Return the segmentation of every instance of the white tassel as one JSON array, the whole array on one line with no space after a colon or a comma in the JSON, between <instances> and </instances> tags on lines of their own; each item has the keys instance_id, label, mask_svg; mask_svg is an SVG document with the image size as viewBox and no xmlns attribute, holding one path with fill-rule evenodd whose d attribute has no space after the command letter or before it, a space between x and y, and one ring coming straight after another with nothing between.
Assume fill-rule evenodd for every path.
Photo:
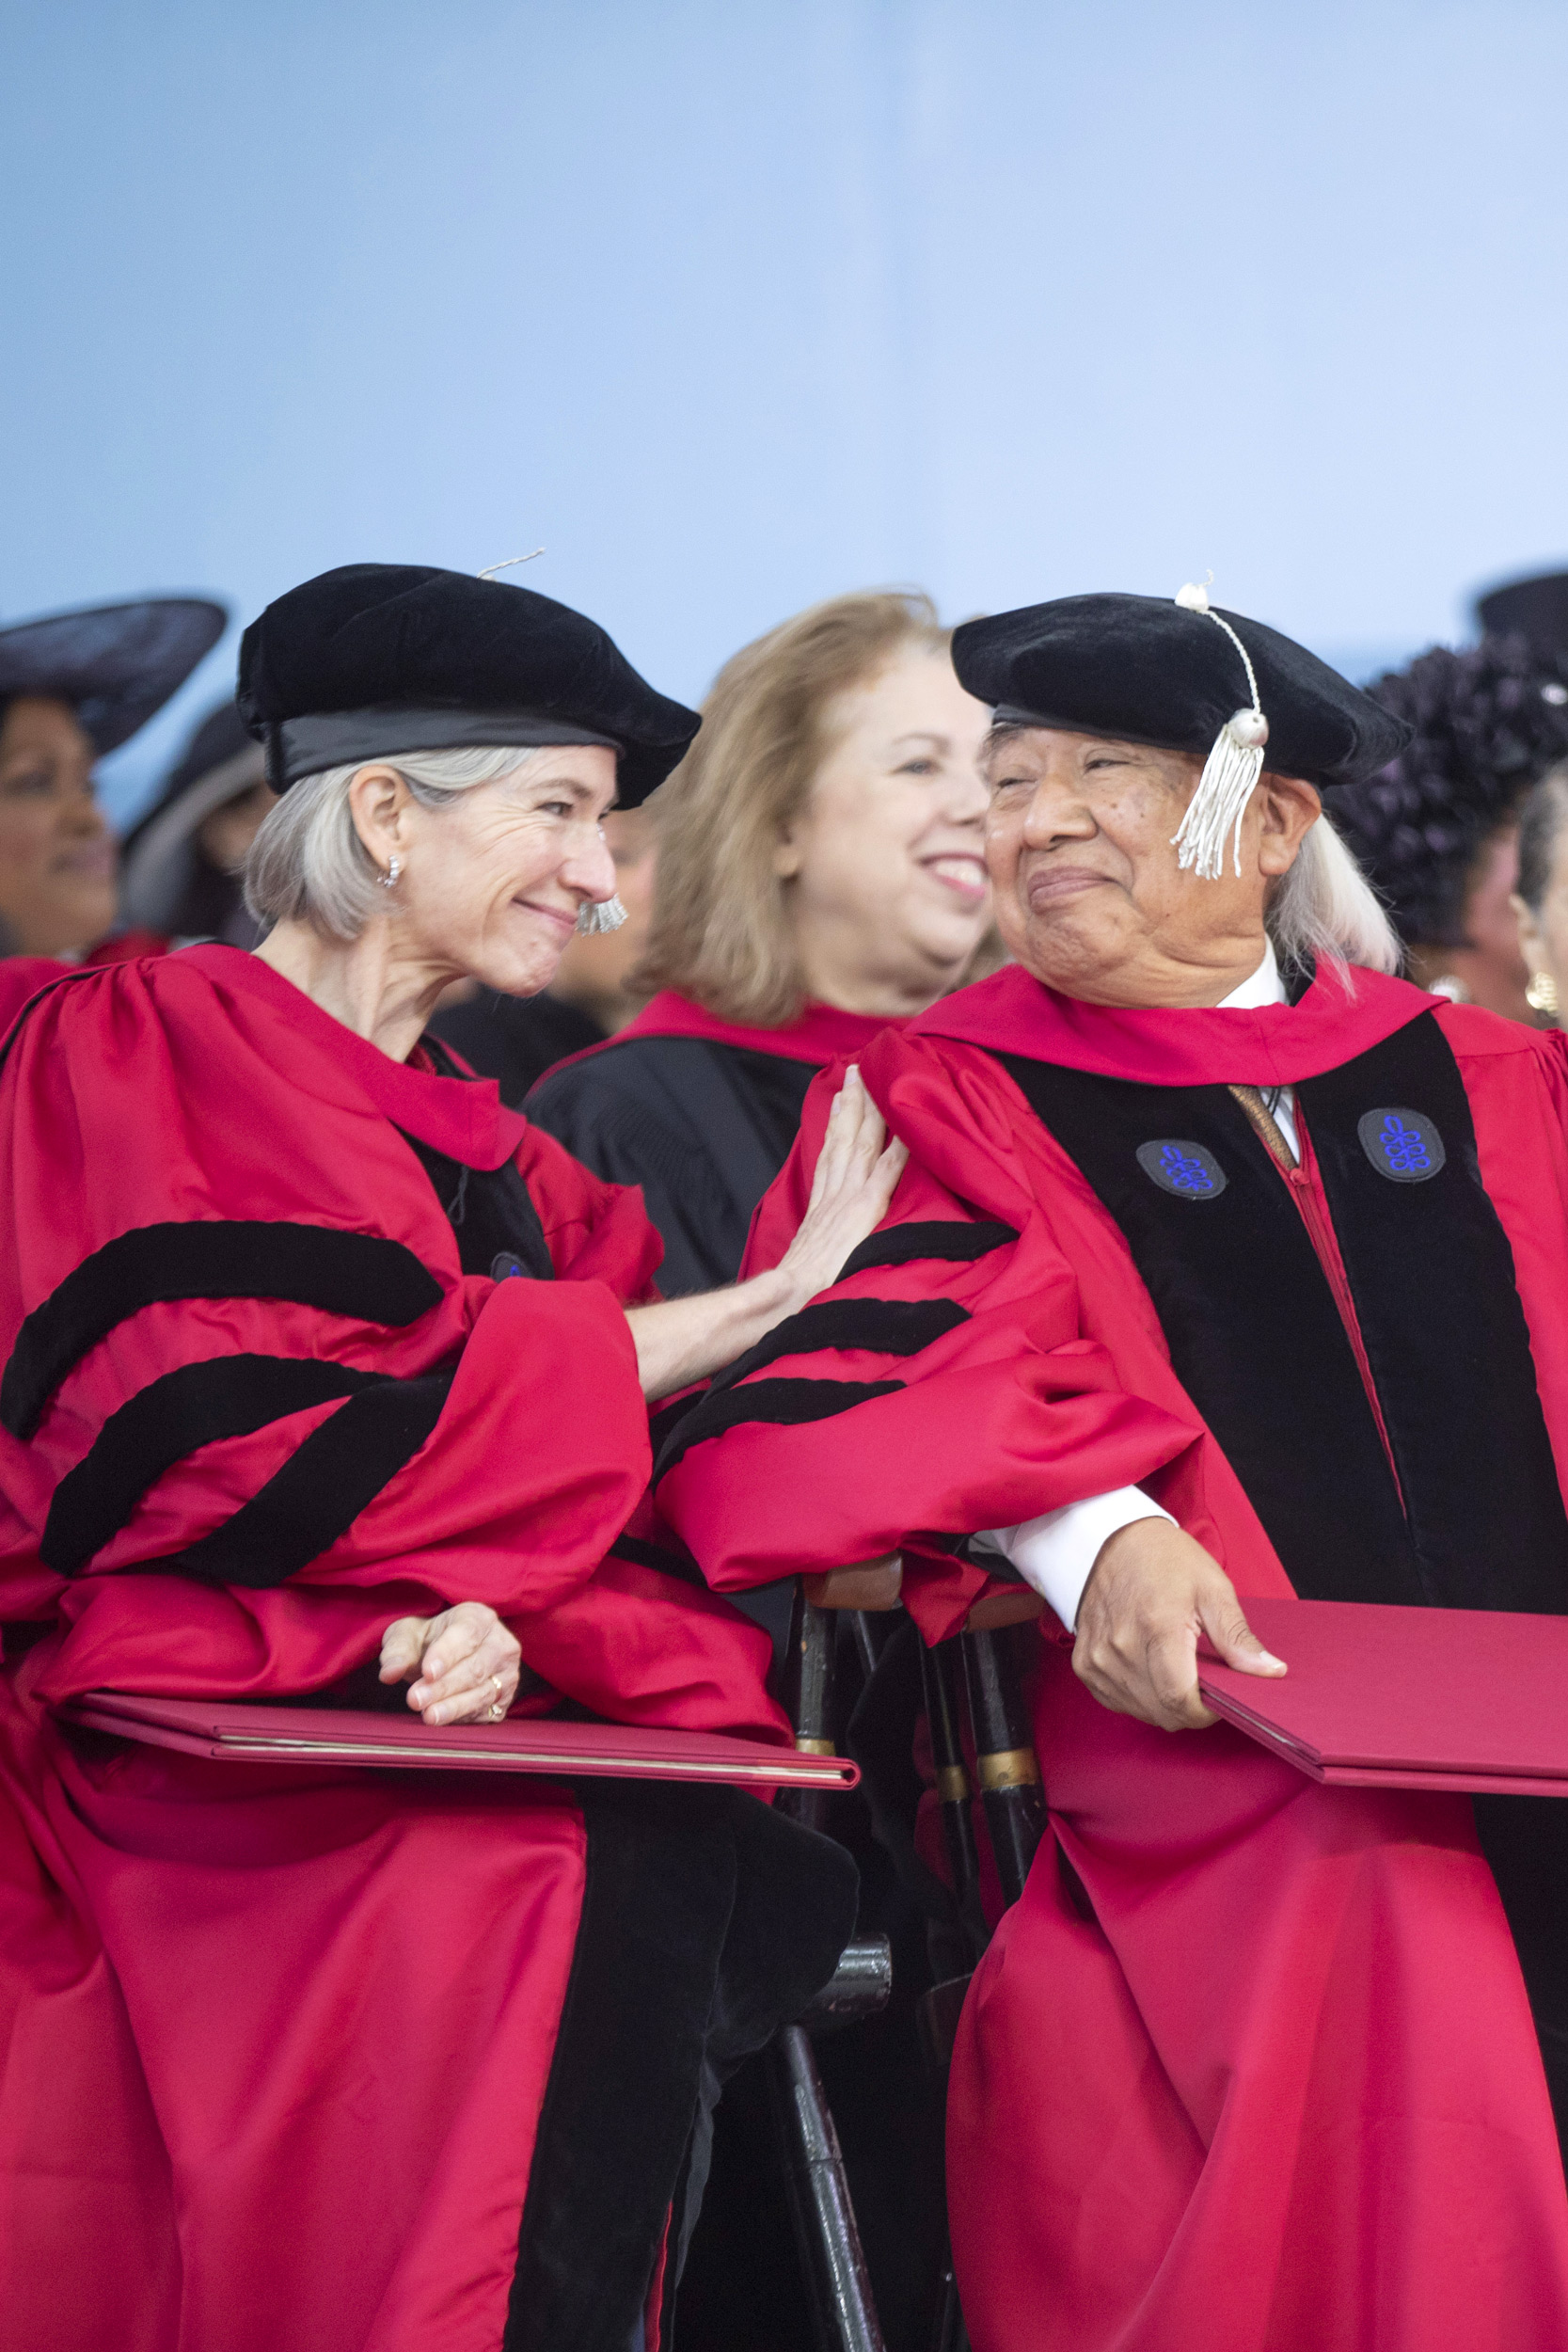
<instances>
[{"instance_id":1,"label":"white tassel","mask_svg":"<svg viewBox=\"0 0 1568 2352\"><path fill-rule=\"evenodd\" d=\"M615 931L627 921L627 912L616 894L604 902L585 902L579 909L576 925L577 933L583 936L594 936Z\"/></svg>"},{"instance_id":2,"label":"white tassel","mask_svg":"<svg viewBox=\"0 0 1568 2352\"><path fill-rule=\"evenodd\" d=\"M1251 706L1239 708L1222 726L1207 758L1199 782L1171 846L1177 847L1180 870L1195 869L1201 879L1217 879L1222 872L1227 837L1233 834L1232 852L1236 876L1241 877L1240 839L1246 808L1261 774L1269 726L1260 706L1252 662L1237 633L1210 605L1205 587L1189 583L1179 592L1174 601L1183 609L1212 619L1233 643L1243 663L1252 698Z\"/></svg>"}]
</instances>

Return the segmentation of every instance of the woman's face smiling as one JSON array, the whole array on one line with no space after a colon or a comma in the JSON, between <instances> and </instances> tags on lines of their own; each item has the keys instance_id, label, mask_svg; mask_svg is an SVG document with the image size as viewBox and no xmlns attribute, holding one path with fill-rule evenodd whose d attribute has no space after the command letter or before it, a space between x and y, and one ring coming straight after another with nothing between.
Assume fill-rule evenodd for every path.
<instances>
[{"instance_id":1,"label":"woman's face smiling","mask_svg":"<svg viewBox=\"0 0 1568 2352\"><path fill-rule=\"evenodd\" d=\"M791 918L809 993L846 1009L902 1013L923 1009L960 976L987 930L990 908L981 834L988 798L977 766L989 714L958 682L946 654L909 651L837 698L823 719L826 745L805 809L779 846L776 869L789 881Z\"/></svg>"},{"instance_id":2,"label":"woman's face smiling","mask_svg":"<svg viewBox=\"0 0 1568 2352\"><path fill-rule=\"evenodd\" d=\"M541 749L513 774L460 794L438 810L421 807L394 769L376 765L360 771L351 789L351 804L361 839L384 873L395 855L401 871L388 899L397 961L452 977L466 975L504 994L531 995L547 985L574 931L580 907L612 896L616 873L600 826L616 790L616 755L602 745Z\"/></svg>"},{"instance_id":3,"label":"woman's face smiling","mask_svg":"<svg viewBox=\"0 0 1568 2352\"><path fill-rule=\"evenodd\" d=\"M93 746L67 704L44 697L21 696L8 704L0 720L0 923L22 953L56 956L89 949L109 930L116 913L117 853L93 789Z\"/></svg>"}]
</instances>

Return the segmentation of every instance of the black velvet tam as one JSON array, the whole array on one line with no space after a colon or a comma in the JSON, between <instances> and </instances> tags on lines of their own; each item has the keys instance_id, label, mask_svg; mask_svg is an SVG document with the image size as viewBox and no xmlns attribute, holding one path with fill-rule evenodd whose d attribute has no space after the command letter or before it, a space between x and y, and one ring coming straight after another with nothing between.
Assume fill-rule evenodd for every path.
<instances>
[{"instance_id":1,"label":"black velvet tam","mask_svg":"<svg viewBox=\"0 0 1568 2352\"><path fill-rule=\"evenodd\" d=\"M324 573L276 599L245 632L240 653L238 703L252 734L266 744L268 779L276 791L326 767L408 752L489 745L597 742L619 752L619 804L636 806L665 779L699 729L699 716L647 686L602 628L569 608L518 585L427 566L356 564Z\"/></svg>"},{"instance_id":2,"label":"black velvet tam","mask_svg":"<svg viewBox=\"0 0 1568 2352\"><path fill-rule=\"evenodd\" d=\"M1212 617L1168 600L1123 594L1098 594L1065 598L963 624L954 633L953 659L959 680L974 696L997 707L997 718L1207 756L1223 724L1252 700L1244 665L1229 639ZM1325 789L1355 782L1384 767L1407 741L1410 729L1303 647L1257 621L1224 612L1252 660L1269 733L1264 766Z\"/></svg>"},{"instance_id":3,"label":"black velvet tam","mask_svg":"<svg viewBox=\"0 0 1568 2352\"><path fill-rule=\"evenodd\" d=\"M56 700L69 705L100 755L126 741L170 699L223 633L228 615L222 604L201 598L152 597L102 607L70 611L0 628L0 711L7 701L25 696Z\"/></svg>"}]
</instances>

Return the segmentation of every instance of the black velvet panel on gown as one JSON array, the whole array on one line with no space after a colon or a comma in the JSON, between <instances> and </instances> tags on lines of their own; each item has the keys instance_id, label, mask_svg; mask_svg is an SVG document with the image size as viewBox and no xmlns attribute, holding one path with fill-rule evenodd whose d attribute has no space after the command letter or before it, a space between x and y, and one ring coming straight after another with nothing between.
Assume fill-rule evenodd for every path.
<instances>
[{"instance_id":1,"label":"black velvet panel on gown","mask_svg":"<svg viewBox=\"0 0 1568 2352\"><path fill-rule=\"evenodd\" d=\"M1313 1597L1562 1613L1568 1610L1568 1531L1507 1236L1483 1186L1468 1098L1436 1019L1425 1015L1360 1057L1296 1089L1296 1109L1315 1152L1386 1432L1386 1451L1326 1279L1285 1181L1226 1087L1157 1089L1004 1056L1010 1073L1120 1226L1160 1318L1176 1371L1231 1462L1299 1595ZM1476 1820L1520 1955L1561 2140L1568 2141L1568 1806L1551 1798L1477 1797Z\"/></svg>"},{"instance_id":2,"label":"black velvet panel on gown","mask_svg":"<svg viewBox=\"0 0 1568 2352\"><path fill-rule=\"evenodd\" d=\"M528 1099L526 1112L594 1173L611 1183L641 1185L648 1215L665 1240L665 1258L657 1279L664 1296L685 1295L724 1285L738 1274L752 1215L793 1147L807 1091L820 1066L702 1038L627 1038L545 1079Z\"/></svg>"}]
</instances>

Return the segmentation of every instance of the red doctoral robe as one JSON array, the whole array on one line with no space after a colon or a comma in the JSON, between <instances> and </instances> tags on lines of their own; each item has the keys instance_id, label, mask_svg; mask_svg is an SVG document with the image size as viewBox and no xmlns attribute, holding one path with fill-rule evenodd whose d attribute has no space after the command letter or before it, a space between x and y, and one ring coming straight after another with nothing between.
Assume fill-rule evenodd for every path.
<instances>
[{"instance_id":1,"label":"red doctoral robe","mask_svg":"<svg viewBox=\"0 0 1568 2352\"><path fill-rule=\"evenodd\" d=\"M803 1939L770 1902L812 1907L791 1826L753 1801L503 1780L223 1765L62 1730L50 1705L96 1687L257 1699L333 1690L363 1706L386 1624L468 1598L491 1603L519 1636L525 1708L572 1701L610 1719L788 1737L765 1690L767 1638L624 1532L648 1474L647 1418L622 1303L648 1295L659 1248L634 1198L599 1184L479 1083L390 1061L250 956L211 946L60 981L22 1018L0 1071L0 1597L8 1661L0 1680L0 2225L7 2352L493 2352L565 2344L622 2352L642 2308L657 2344L660 2247L689 2131L705 2034L739 1936L753 2042L828 1975L849 1926L841 1891ZM792 1947L785 1989L756 1955ZM511 1257L484 1223L503 1195Z\"/></svg>"},{"instance_id":2,"label":"red doctoral robe","mask_svg":"<svg viewBox=\"0 0 1568 2352\"><path fill-rule=\"evenodd\" d=\"M988 1581L964 1538L1139 1484L1219 1559L1241 1593L1568 1609L1568 1086L1562 1042L1370 974L1320 977L1294 1008L1121 1012L1064 1001L1015 968L958 994L861 1056L863 1077L912 1157L888 1219L830 1291L716 1382L664 1438L657 1502L720 1590L902 1549L906 1600L929 1640L951 1634ZM1226 1726L1177 1738L1101 1709L1072 1676L1066 1636L1043 1643L1035 1727L1051 1824L1022 1899L1004 1918L968 1995L951 2077L948 2183L958 2278L974 2352L1556 2352L1568 2345L1568 2206L1526 1975L1548 2052L1565 2019L1562 1807L1491 1816L1495 1880L1464 1797L1321 1788ZM778 1258L804 1205L837 1073L826 1073L808 1103L800 1149L758 1213L749 1267ZM1302 1165L1287 1175L1229 1093L1230 1085L1293 1088Z\"/></svg>"}]
</instances>

